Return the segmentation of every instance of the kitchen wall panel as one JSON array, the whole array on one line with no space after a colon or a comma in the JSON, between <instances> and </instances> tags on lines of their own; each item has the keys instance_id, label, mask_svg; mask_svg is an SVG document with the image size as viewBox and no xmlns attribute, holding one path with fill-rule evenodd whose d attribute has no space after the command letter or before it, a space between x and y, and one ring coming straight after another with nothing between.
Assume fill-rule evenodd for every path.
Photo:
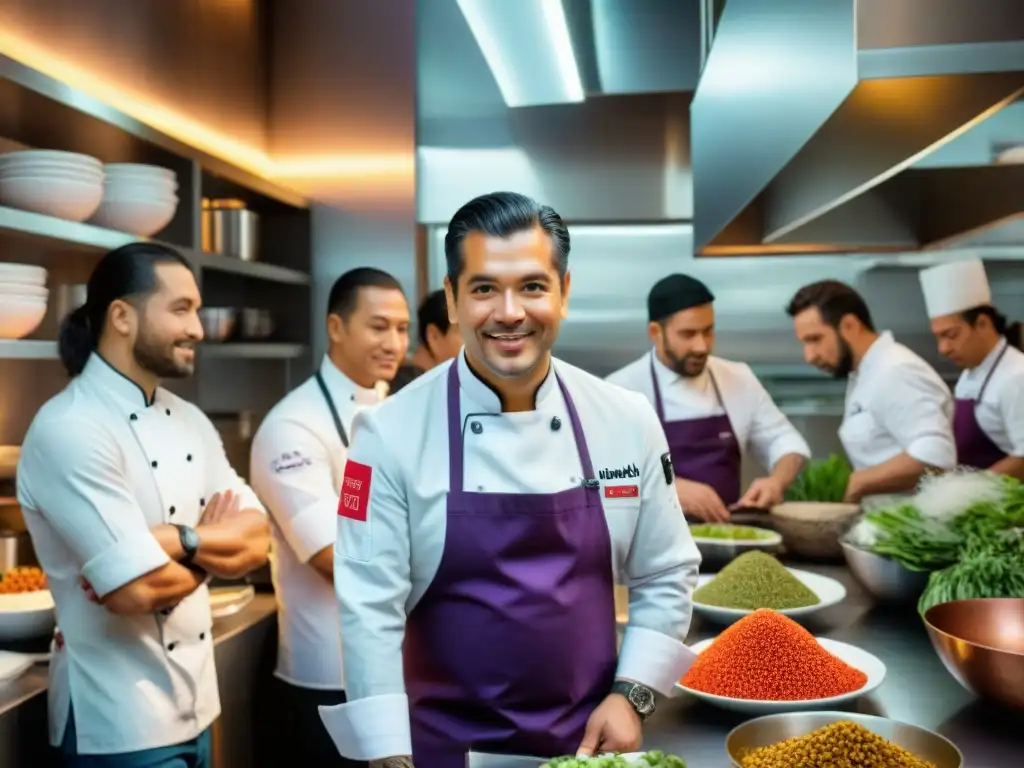
<instances>
[{"instance_id":1,"label":"kitchen wall panel","mask_svg":"<svg viewBox=\"0 0 1024 768\"><path fill-rule=\"evenodd\" d=\"M266 61L265 28L267 3L262 0L32 0L4 0L0 5L0 35L45 52L70 68L81 69L140 98L187 117L233 139L261 149L266 149Z\"/></svg>"},{"instance_id":2,"label":"kitchen wall panel","mask_svg":"<svg viewBox=\"0 0 1024 768\"><path fill-rule=\"evenodd\" d=\"M415 304L415 180L412 170L415 153L416 67L416 0L288 0L275 6L272 38L269 139L271 153L281 156L357 157L361 155L408 156L409 170L390 173L332 173L330 162L307 178L292 182L317 201L312 212L314 289L311 310L314 333L314 360L326 349L325 308L331 285L346 270L360 266L375 266L395 274Z\"/></svg>"}]
</instances>

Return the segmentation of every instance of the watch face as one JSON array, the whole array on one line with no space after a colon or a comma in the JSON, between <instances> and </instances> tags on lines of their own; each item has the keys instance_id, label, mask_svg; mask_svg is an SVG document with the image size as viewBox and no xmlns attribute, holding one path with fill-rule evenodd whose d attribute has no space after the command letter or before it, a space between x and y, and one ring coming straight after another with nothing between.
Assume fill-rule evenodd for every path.
<instances>
[{"instance_id":1,"label":"watch face","mask_svg":"<svg viewBox=\"0 0 1024 768\"><path fill-rule=\"evenodd\" d=\"M196 531L190 527L181 527L182 533L182 544L185 549L194 552L199 547L199 537Z\"/></svg>"},{"instance_id":2,"label":"watch face","mask_svg":"<svg viewBox=\"0 0 1024 768\"><path fill-rule=\"evenodd\" d=\"M640 686L635 686L631 692L629 698L631 702L641 714L646 714L653 710L654 706L654 701L653 694L648 690Z\"/></svg>"}]
</instances>

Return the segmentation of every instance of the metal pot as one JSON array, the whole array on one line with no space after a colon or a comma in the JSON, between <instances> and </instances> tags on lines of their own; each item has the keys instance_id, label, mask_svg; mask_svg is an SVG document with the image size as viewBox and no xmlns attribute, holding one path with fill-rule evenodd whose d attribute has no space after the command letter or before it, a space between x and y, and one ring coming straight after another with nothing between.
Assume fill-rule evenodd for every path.
<instances>
[{"instance_id":1,"label":"metal pot","mask_svg":"<svg viewBox=\"0 0 1024 768\"><path fill-rule=\"evenodd\" d=\"M202 242L204 251L238 258L244 261L256 261L258 256L259 218L257 214L245 208L241 201L229 200L204 200L202 214Z\"/></svg>"},{"instance_id":2,"label":"metal pot","mask_svg":"<svg viewBox=\"0 0 1024 768\"><path fill-rule=\"evenodd\" d=\"M231 337L235 330L237 322L237 310L232 308L204 307L199 310L200 319L204 332L204 340L208 342L222 342Z\"/></svg>"},{"instance_id":3,"label":"metal pot","mask_svg":"<svg viewBox=\"0 0 1024 768\"><path fill-rule=\"evenodd\" d=\"M36 560L28 532L19 532L11 530L0 530L0 575L16 567L37 565Z\"/></svg>"},{"instance_id":4,"label":"metal pot","mask_svg":"<svg viewBox=\"0 0 1024 768\"><path fill-rule=\"evenodd\" d=\"M251 340L263 340L268 338L274 333L274 322L270 310L254 308L243 308L241 312L241 334L243 338Z\"/></svg>"}]
</instances>

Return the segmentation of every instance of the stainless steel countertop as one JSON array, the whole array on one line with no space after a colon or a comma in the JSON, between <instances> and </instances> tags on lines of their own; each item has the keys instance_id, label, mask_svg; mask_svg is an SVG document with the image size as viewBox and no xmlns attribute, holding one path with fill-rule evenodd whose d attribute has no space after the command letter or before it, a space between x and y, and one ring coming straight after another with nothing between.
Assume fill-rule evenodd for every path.
<instances>
[{"instance_id":1,"label":"stainless steel countertop","mask_svg":"<svg viewBox=\"0 0 1024 768\"><path fill-rule=\"evenodd\" d=\"M827 575L842 581L849 591L845 602L821 612L805 625L812 633L857 645L879 657L887 666L886 680L873 694L857 701L851 710L911 723L940 733L955 743L964 755L966 768L1020 768L1024 763L1024 714L983 704L966 691L948 674L933 650L924 627L913 606L898 608L875 605L845 567L804 565L798 567ZM675 753L686 760L689 768L727 768L732 764L723 745L729 731L749 717L715 708L683 695L663 702L645 727L644 748ZM691 644L718 634L723 628L703 621L696 614L687 642Z\"/></svg>"},{"instance_id":2,"label":"stainless steel countertop","mask_svg":"<svg viewBox=\"0 0 1024 768\"><path fill-rule=\"evenodd\" d=\"M257 593L250 604L234 615L215 621L213 627L213 640L214 646L253 626L276 612L276 601L274 595ZM0 716L46 691L48 678L48 668L46 664L36 664L23 675L5 685L0 684Z\"/></svg>"}]
</instances>

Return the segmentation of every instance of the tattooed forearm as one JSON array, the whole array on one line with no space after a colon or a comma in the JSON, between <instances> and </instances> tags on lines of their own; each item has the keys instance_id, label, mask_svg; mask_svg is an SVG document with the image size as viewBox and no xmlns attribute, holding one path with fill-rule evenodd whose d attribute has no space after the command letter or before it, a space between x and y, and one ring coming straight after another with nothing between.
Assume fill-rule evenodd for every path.
<instances>
[{"instance_id":1,"label":"tattooed forearm","mask_svg":"<svg viewBox=\"0 0 1024 768\"><path fill-rule=\"evenodd\" d=\"M415 768L411 756L395 756L386 758L380 760L370 761L369 768Z\"/></svg>"}]
</instances>

